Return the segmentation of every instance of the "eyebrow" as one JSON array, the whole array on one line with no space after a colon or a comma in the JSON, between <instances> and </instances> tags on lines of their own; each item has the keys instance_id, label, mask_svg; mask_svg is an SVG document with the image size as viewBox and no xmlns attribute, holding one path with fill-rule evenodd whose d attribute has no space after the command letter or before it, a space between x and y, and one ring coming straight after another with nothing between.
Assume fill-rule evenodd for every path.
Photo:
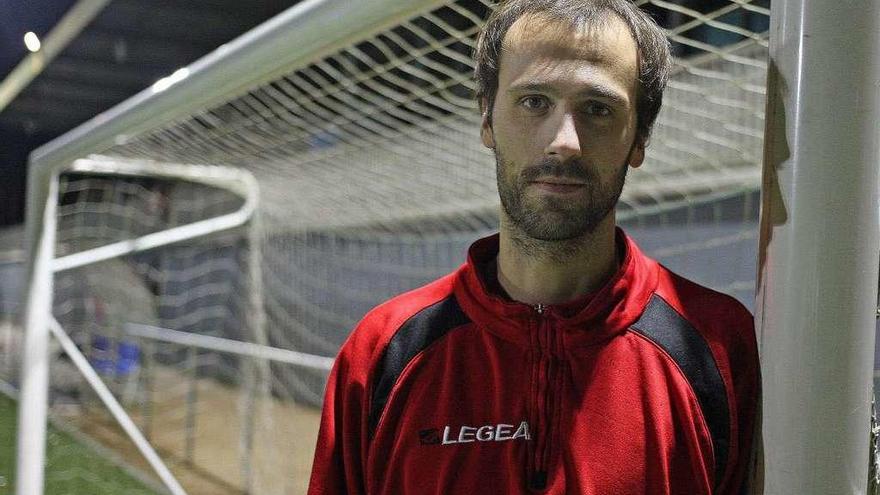
<instances>
[{"instance_id":1,"label":"eyebrow","mask_svg":"<svg viewBox=\"0 0 880 495\"><path fill-rule=\"evenodd\" d=\"M578 96L589 96L603 98L622 106L626 105L628 99L617 91L607 86L599 84L592 84L587 88L578 92ZM527 92L534 92L545 93L553 95L558 93L553 86L546 83L535 82L514 85L508 88L508 92L516 92L520 93Z\"/></svg>"}]
</instances>

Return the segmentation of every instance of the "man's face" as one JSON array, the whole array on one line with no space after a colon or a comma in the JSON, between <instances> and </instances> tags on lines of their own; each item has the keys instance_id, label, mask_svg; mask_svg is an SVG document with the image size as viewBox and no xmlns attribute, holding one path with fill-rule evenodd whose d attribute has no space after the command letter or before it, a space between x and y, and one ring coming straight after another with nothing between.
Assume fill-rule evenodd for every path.
<instances>
[{"instance_id":1,"label":"man's face","mask_svg":"<svg viewBox=\"0 0 880 495\"><path fill-rule=\"evenodd\" d=\"M500 68L498 89L490 118L484 108L481 136L484 145L495 150L499 195L505 212L512 223L530 237L543 240L564 240L579 237L592 231L613 210L622 189L628 166L638 167L644 159L644 144L636 141L637 48L626 25L616 17L581 30L574 30L568 24L526 15L515 23L506 35Z\"/></svg>"}]
</instances>

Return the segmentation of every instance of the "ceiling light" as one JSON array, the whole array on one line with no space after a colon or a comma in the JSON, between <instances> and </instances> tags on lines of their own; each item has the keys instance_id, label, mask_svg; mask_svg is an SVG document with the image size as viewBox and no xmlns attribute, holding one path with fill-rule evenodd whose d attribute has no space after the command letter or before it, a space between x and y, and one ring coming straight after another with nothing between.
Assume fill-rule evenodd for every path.
<instances>
[{"instance_id":1,"label":"ceiling light","mask_svg":"<svg viewBox=\"0 0 880 495\"><path fill-rule=\"evenodd\" d=\"M40 50L41 44L39 39L36 34L32 32L29 32L24 35L24 42L28 50L32 52L36 52Z\"/></svg>"}]
</instances>

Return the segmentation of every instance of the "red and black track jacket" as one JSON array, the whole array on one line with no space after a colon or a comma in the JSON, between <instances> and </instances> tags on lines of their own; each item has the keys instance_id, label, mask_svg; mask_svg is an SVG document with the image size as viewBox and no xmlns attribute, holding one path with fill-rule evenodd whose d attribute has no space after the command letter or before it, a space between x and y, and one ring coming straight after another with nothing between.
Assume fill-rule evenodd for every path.
<instances>
[{"instance_id":1,"label":"red and black track jacket","mask_svg":"<svg viewBox=\"0 0 880 495\"><path fill-rule=\"evenodd\" d=\"M493 292L483 270L498 254L498 236L478 240L470 249L468 261L456 271L428 285L390 300L368 313L340 351L328 383L309 494L477 494L481 495L535 493L605 495L667 495L742 494L751 447L758 383L758 362L752 316L736 300L678 277L640 252L634 242L619 231L627 253L617 274L587 301L538 307L510 301Z\"/></svg>"}]
</instances>

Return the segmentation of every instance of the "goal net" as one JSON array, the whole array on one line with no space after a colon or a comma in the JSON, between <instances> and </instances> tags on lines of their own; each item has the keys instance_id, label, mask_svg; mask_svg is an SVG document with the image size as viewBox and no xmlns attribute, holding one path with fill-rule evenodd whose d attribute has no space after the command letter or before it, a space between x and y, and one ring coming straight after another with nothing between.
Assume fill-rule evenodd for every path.
<instances>
[{"instance_id":1,"label":"goal net","mask_svg":"<svg viewBox=\"0 0 880 495\"><path fill-rule=\"evenodd\" d=\"M468 242L496 228L498 207L493 156L478 141L479 116L474 107L471 57L478 28L495 4L487 1L452 1L253 88L235 98L107 150L110 155L180 161L220 163L249 169L260 179L265 226L266 304L271 342L331 357L365 311L385 299L448 272L462 262ZM703 13L666 2L640 2L668 27L671 40L680 53L644 167L632 172L622 198L621 218L641 242L660 250L661 258L690 275L721 290L734 290L748 304L752 289L763 120L766 44L768 4L738 1ZM292 391L313 404L319 403L324 374L291 380ZM737 254L737 272L720 274L713 258L723 246Z\"/></svg>"},{"instance_id":2,"label":"goal net","mask_svg":"<svg viewBox=\"0 0 880 495\"><path fill-rule=\"evenodd\" d=\"M189 493L303 493L306 483L319 408L330 361L362 315L377 303L449 272L463 262L468 244L497 228L498 206L493 156L479 143L479 117L473 95L472 54L478 29L496 4L487 0L423 1L402 8L384 0L364 0L356 6L333 0L308 1L210 56L201 68L225 65L254 69L221 76L206 70L159 84L114 116L119 125L91 143L82 132L62 144L87 142L63 162L57 195L55 266L53 314ZM769 2L744 0L701 2L638 0L663 27L673 45L676 62L644 166L630 173L619 207L619 222L649 253L679 273L753 304ZM76 254L180 227L232 215L248 204L246 194L200 179L213 165L253 175L260 193L257 214L236 226L167 244L103 258L75 268ZM52 412L100 443L122 438L89 388L58 351L50 378ZM302 22L302 40L285 33L291 50L312 47L297 56L271 58L260 47L271 45L296 22ZM134 473L149 473L132 448L112 446ZM181 106L164 103L196 86L215 90L196 92ZM47 480L79 476L47 465ZM148 126L124 119L137 112L150 114ZM333 26L357 26L358 17L365 23L355 32L334 32ZM138 174L117 173L134 166Z\"/></svg>"}]
</instances>

